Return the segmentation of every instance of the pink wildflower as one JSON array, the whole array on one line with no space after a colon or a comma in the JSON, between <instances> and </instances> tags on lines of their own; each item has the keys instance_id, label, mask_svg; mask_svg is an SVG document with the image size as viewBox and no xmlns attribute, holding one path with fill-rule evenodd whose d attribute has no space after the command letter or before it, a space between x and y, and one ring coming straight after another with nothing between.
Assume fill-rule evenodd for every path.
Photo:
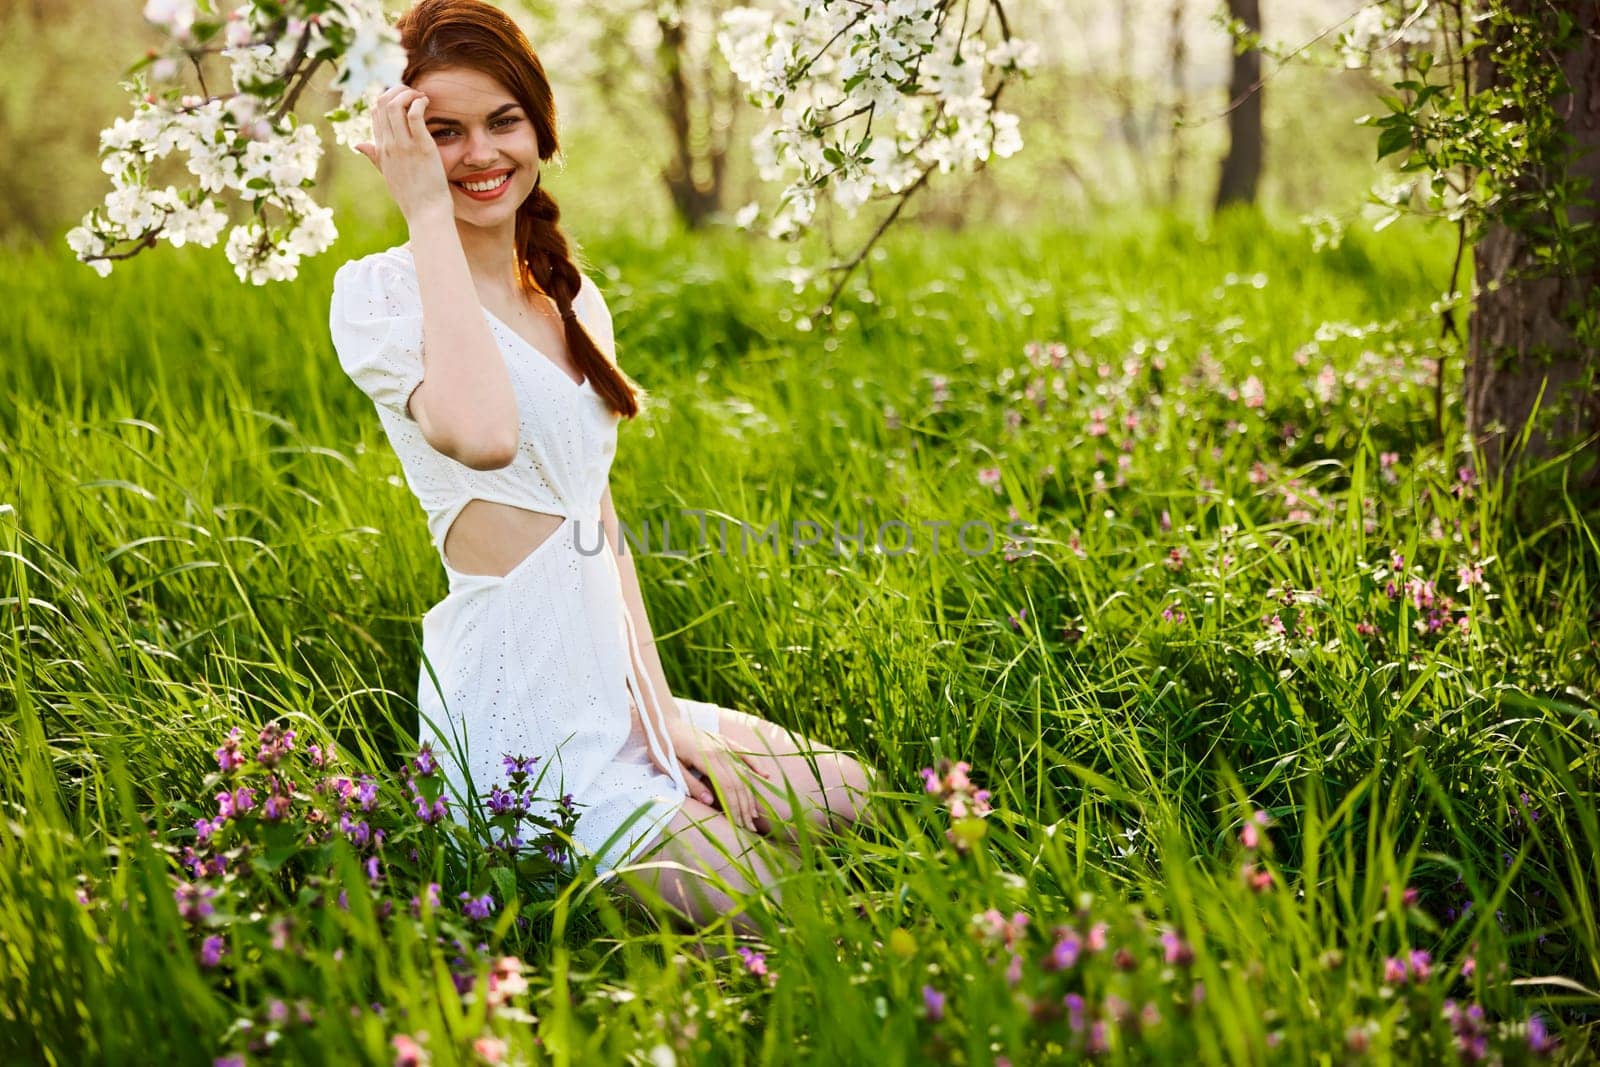
<instances>
[{"instance_id":1,"label":"pink wildflower","mask_svg":"<svg viewBox=\"0 0 1600 1067\"><path fill-rule=\"evenodd\" d=\"M1266 811L1257 809L1245 822L1240 835L1243 847L1252 850L1256 849L1260 846L1261 840L1260 830L1270 825L1270 817Z\"/></svg>"},{"instance_id":2,"label":"pink wildflower","mask_svg":"<svg viewBox=\"0 0 1600 1067\"><path fill-rule=\"evenodd\" d=\"M425 1062L424 1053L420 1045L410 1036L403 1034L396 1034L392 1039L391 1043L396 1051L394 1067L420 1067Z\"/></svg>"},{"instance_id":3,"label":"pink wildflower","mask_svg":"<svg viewBox=\"0 0 1600 1067\"><path fill-rule=\"evenodd\" d=\"M229 736L222 746L215 751L215 756L220 770L226 773L241 766L245 758L240 750L239 738L240 732L239 727L234 727Z\"/></svg>"}]
</instances>

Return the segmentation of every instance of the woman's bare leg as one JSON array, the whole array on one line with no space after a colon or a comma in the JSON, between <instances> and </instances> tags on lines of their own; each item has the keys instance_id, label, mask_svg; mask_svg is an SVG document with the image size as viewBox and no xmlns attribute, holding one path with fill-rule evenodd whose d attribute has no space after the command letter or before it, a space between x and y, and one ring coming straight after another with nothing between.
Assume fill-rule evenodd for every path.
<instances>
[{"instance_id":1,"label":"woman's bare leg","mask_svg":"<svg viewBox=\"0 0 1600 1067\"><path fill-rule=\"evenodd\" d=\"M779 828L782 841L798 843L798 817L823 830L838 829L873 815L866 796L876 780L876 772L848 754L827 747L759 717L734 709L720 706L718 731L738 751L752 753L756 765L773 771L769 780L748 772L744 777L755 788L759 807L771 809L757 815L756 829L769 836ZM791 788L796 795L797 807L789 797Z\"/></svg>"},{"instance_id":2,"label":"woman's bare leg","mask_svg":"<svg viewBox=\"0 0 1600 1067\"><path fill-rule=\"evenodd\" d=\"M799 867L799 856L790 849L735 826L725 814L689 796L670 820L658 844L640 858L617 868L616 885L622 892L646 905L656 894L693 926L701 927L738 909L729 922L738 933L753 934L760 931L745 912L740 897L761 891L776 905L781 905L781 894L776 883Z\"/></svg>"}]
</instances>

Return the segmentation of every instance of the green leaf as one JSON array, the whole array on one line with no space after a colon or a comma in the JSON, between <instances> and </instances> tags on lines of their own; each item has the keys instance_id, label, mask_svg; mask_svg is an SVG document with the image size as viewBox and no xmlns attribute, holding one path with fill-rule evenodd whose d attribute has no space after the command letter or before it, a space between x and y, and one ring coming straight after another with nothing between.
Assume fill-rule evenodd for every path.
<instances>
[{"instance_id":1,"label":"green leaf","mask_svg":"<svg viewBox=\"0 0 1600 1067\"><path fill-rule=\"evenodd\" d=\"M1411 127L1396 125L1385 129L1379 137L1377 157L1380 160L1389 155L1407 148L1411 147Z\"/></svg>"},{"instance_id":2,"label":"green leaf","mask_svg":"<svg viewBox=\"0 0 1600 1067\"><path fill-rule=\"evenodd\" d=\"M497 891L499 902L503 907L517 898L516 881L514 874L509 868L502 866L491 867L489 873L491 881Z\"/></svg>"}]
</instances>

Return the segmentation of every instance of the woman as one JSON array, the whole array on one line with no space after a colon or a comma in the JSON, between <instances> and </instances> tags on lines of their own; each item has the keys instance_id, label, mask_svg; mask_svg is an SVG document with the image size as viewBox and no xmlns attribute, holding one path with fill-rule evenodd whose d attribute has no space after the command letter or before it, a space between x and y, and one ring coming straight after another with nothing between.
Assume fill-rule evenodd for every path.
<instances>
[{"instance_id":1,"label":"woman","mask_svg":"<svg viewBox=\"0 0 1600 1067\"><path fill-rule=\"evenodd\" d=\"M795 864L799 820L834 828L855 819L871 773L857 761L741 711L673 696L666 683L631 559L620 540L608 480L620 420L640 412L636 388L617 366L610 311L597 286L573 263L554 199L540 187L541 164L559 150L551 89L538 58L512 19L481 0L421 0L398 24L408 67L373 108L374 140L358 148L379 168L409 227L408 243L345 264L336 274L329 325L342 367L371 398L426 517L448 579L448 595L424 615L419 694L423 741L433 741L456 797L490 797L508 757L539 757L546 801L570 794L580 813L572 836L604 872L633 861L621 888L638 899L658 894L697 926L737 907L736 895L768 886ZM734 925L748 932L755 924L736 914Z\"/></svg>"}]
</instances>

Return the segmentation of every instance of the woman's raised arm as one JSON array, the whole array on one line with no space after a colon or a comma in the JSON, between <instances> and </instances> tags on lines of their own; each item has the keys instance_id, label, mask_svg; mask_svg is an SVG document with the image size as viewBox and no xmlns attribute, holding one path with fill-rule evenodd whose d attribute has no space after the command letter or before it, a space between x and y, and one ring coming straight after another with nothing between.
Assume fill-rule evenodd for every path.
<instances>
[{"instance_id":1,"label":"woman's raised arm","mask_svg":"<svg viewBox=\"0 0 1600 1067\"><path fill-rule=\"evenodd\" d=\"M395 86L380 97L373 110L374 143L357 146L379 168L408 225L422 308L424 378L411 395L410 412L433 448L476 470L504 467L515 457L519 442L519 417L508 369L483 313L456 227L451 196L439 152L423 122L427 96L405 86Z\"/></svg>"}]
</instances>

